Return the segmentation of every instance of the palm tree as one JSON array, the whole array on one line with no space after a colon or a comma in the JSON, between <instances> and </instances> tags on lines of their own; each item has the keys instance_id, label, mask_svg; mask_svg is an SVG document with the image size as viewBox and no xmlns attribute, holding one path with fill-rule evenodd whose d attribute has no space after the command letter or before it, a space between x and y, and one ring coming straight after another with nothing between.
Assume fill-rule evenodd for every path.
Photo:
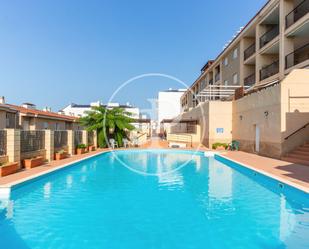
<instances>
[{"instance_id":1,"label":"palm tree","mask_svg":"<svg viewBox=\"0 0 309 249\"><path fill-rule=\"evenodd\" d=\"M134 121L131 117L131 113L126 111L122 108L115 107L111 109L101 106L96 107L92 107L92 110L87 112L86 116L80 119L81 124L89 131L97 130L98 134L98 143L100 148L106 147L108 139L113 137L117 142L120 147L123 143L123 138L127 138L127 132L133 130L135 127L131 123Z\"/></svg>"}]
</instances>

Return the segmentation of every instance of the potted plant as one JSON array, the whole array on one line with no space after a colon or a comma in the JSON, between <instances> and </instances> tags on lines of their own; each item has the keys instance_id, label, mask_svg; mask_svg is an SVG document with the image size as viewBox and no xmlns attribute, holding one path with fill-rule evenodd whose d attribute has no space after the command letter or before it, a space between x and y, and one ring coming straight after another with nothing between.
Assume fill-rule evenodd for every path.
<instances>
[{"instance_id":1,"label":"potted plant","mask_svg":"<svg viewBox=\"0 0 309 249\"><path fill-rule=\"evenodd\" d=\"M94 145L88 145L88 151L95 151L95 149L96 149Z\"/></svg>"},{"instance_id":2,"label":"potted plant","mask_svg":"<svg viewBox=\"0 0 309 249\"><path fill-rule=\"evenodd\" d=\"M86 151L87 146L84 144L78 144L76 148L76 154L79 155L84 154Z\"/></svg>"},{"instance_id":3,"label":"potted plant","mask_svg":"<svg viewBox=\"0 0 309 249\"><path fill-rule=\"evenodd\" d=\"M39 156L37 157L25 159L23 161L23 166L27 169L29 169L40 166L41 165L44 163L44 160L42 156Z\"/></svg>"},{"instance_id":4,"label":"potted plant","mask_svg":"<svg viewBox=\"0 0 309 249\"><path fill-rule=\"evenodd\" d=\"M9 175L15 173L19 170L19 167L18 162L14 162L12 163L0 163L0 175L1 177Z\"/></svg>"},{"instance_id":5,"label":"potted plant","mask_svg":"<svg viewBox=\"0 0 309 249\"><path fill-rule=\"evenodd\" d=\"M62 150L61 150L55 153L55 160L61 160L66 158L67 156L67 155L66 151Z\"/></svg>"}]
</instances>

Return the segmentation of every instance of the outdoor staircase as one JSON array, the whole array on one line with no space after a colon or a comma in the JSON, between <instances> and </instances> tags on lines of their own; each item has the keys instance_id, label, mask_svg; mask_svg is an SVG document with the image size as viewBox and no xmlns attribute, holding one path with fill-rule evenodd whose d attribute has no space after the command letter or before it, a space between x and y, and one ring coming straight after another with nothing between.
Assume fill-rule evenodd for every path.
<instances>
[{"instance_id":1,"label":"outdoor staircase","mask_svg":"<svg viewBox=\"0 0 309 249\"><path fill-rule=\"evenodd\" d=\"M299 164L308 165L309 167L309 141L302 146L299 147L293 151L289 153L284 157L282 157L282 160L290 162Z\"/></svg>"}]
</instances>

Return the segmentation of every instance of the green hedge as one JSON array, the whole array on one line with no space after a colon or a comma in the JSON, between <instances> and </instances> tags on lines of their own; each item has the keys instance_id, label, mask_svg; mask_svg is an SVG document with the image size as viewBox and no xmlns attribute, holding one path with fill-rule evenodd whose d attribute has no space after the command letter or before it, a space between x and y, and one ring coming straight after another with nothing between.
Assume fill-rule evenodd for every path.
<instances>
[{"instance_id":1,"label":"green hedge","mask_svg":"<svg viewBox=\"0 0 309 249\"><path fill-rule=\"evenodd\" d=\"M212 149L217 149L217 147L221 147L222 145L226 150L228 148L228 144L226 143L222 143L216 142L218 143L215 143L212 145Z\"/></svg>"}]
</instances>

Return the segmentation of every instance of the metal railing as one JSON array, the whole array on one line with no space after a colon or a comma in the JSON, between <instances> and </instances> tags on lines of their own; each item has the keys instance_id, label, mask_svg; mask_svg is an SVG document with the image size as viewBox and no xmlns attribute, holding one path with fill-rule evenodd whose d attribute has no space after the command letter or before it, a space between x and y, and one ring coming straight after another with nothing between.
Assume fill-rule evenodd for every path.
<instances>
[{"instance_id":1,"label":"metal railing","mask_svg":"<svg viewBox=\"0 0 309 249\"><path fill-rule=\"evenodd\" d=\"M186 123L182 124L178 123L176 123L172 126L171 127L171 133L176 134L180 134L184 133L189 134L196 134L197 130L197 125L195 124Z\"/></svg>"},{"instance_id":2,"label":"metal railing","mask_svg":"<svg viewBox=\"0 0 309 249\"><path fill-rule=\"evenodd\" d=\"M245 78L244 79L244 84L248 86L250 86L254 85L256 80L255 73L254 73L250 75Z\"/></svg>"},{"instance_id":3,"label":"metal railing","mask_svg":"<svg viewBox=\"0 0 309 249\"><path fill-rule=\"evenodd\" d=\"M246 86L234 85L226 85L228 86L222 85L210 85L208 86L196 96L199 100L199 102L205 102L211 100L219 100L228 98L234 95L235 94L235 90L240 87L244 87L244 89L248 89L250 86L244 85Z\"/></svg>"},{"instance_id":4,"label":"metal railing","mask_svg":"<svg viewBox=\"0 0 309 249\"><path fill-rule=\"evenodd\" d=\"M244 55L244 60L248 59L248 58L256 52L256 44L254 43L251 45L246 49L245 48Z\"/></svg>"},{"instance_id":5,"label":"metal railing","mask_svg":"<svg viewBox=\"0 0 309 249\"><path fill-rule=\"evenodd\" d=\"M300 131L306 128L309 124L309 122L307 123L303 126L298 129L286 137L285 138L286 141L288 139Z\"/></svg>"},{"instance_id":6,"label":"metal railing","mask_svg":"<svg viewBox=\"0 0 309 249\"><path fill-rule=\"evenodd\" d=\"M37 151L41 150L45 148L45 133L44 131L36 130L31 131L27 130L22 130L20 133L20 143L21 153L24 153Z\"/></svg>"},{"instance_id":7,"label":"metal railing","mask_svg":"<svg viewBox=\"0 0 309 249\"><path fill-rule=\"evenodd\" d=\"M274 26L260 37L260 48L264 47L267 44L271 41L276 37L279 35L279 25L276 25Z\"/></svg>"},{"instance_id":8,"label":"metal railing","mask_svg":"<svg viewBox=\"0 0 309 249\"><path fill-rule=\"evenodd\" d=\"M291 53L286 56L285 59L285 65L286 69L287 69L300 63L304 61L309 59L309 43L295 50Z\"/></svg>"},{"instance_id":9,"label":"metal railing","mask_svg":"<svg viewBox=\"0 0 309 249\"><path fill-rule=\"evenodd\" d=\"M82 131L79 130L75 130L74 133L74 147L75 147L80 144L82 143Z\"/></svg>"},{"instance_id":10,"label":"metal railing","mask_svg":"<svg viewBox=\"0 0 309 249\"><path fill-rule=\"evenodd\" d=\"M286 23L286 28L288 28L309 12L309 0L305 0L303 1L293 9L290 13L286 15L285 19Z\"/></svg>"},{"instance_id":11,"label":"metal railing","mask_svg":"<svg viewBox=\"0 0 309 249\"><path fill-rule=\"evenodd\" d=\"M260 80L263 80L276 74L279 72L279 60L276 61L266 66L261 69L260 70Z\"/></svg>"},{"instance_id":12,"label":"metal railing","mask_svg":"<svg viewBox=\"0 0 309 249\"><path fill-rule=\"evenodd\" d=\"M6 155L7 151L7 134L6 130L0 130L0 156L2 156Z\"/></svg>"},{"instance_id":13,"label":"metal railing","mask_svg":"<svg viewBox=\"0 0 309 249\"><path fill-rule=\"evenodd\" d=\"M60 131L56 130L58 131L54 131L54 148L62 148L68 145L68 132L66 131Z\"/></svg>"}]
</instances>

